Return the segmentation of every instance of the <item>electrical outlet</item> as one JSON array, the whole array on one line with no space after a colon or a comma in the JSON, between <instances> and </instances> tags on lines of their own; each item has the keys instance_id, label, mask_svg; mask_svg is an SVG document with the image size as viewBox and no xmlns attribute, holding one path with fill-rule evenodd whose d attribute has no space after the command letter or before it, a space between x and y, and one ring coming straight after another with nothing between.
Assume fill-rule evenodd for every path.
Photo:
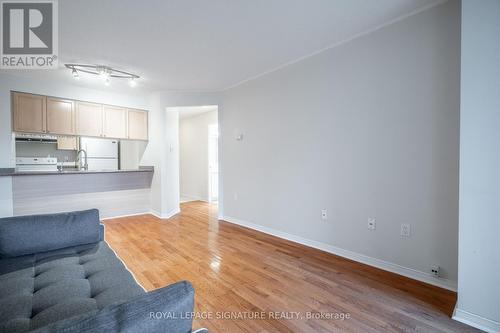
<instances>
[{"instance_id":1,"label":"electrical outlet","mask_svg":"<svg viewBox=\"0 0 500 333\"><path fill-rule=\"evenodd\" d=\"M401 224L401 230L400 232L401 236L406 237L410 237L411 235L411 225L409 224Z\"/></svg>"},{"instance_id":2,"label":"electrical outlet","mask_svg":"<svg viewBox=\"0 0 500 333\"><path fill-rule=\"evenodd\" d=\"M432 265L431 268L431 274L435 276L435 277L439 277L440 275L440 267L437 265Z\"/></svg>"},{"instance_id":3,"label":"electrical outlet","mask_svg":"<svg viewBox=\"0 0 500 333\"><path fill-rule=\"evenodd\" d=\"M327 220L328 216L327 215L327 211L328 210L324 209L322 210L321 211L321 217L323 220Z\"/></svg>"},{"instance_id":4,"label":"electrical outlet","mask_svg":"<svg viewBox=\"0 0 500 333\"><path fill-rule=\"evenodd\" d=\"M367 228L370 230L375 230L376 228L376 219L374 218L368 218L367 224Z\"/></svg>"}]
</instances>

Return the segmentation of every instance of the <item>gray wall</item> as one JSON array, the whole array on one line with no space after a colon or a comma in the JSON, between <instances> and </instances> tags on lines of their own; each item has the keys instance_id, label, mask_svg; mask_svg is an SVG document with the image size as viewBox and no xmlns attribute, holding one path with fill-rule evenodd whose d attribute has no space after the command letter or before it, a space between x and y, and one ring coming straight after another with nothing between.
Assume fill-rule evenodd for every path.
<instances>
[{"instance_id":1,"label":"gray wall","mask_svg":"<svg viewBox=\"0 0 500 333\"><path fill-rule=\"evenodd\" d=\"M224 107L222 123L224 214L226 219L307 240L312 244L325 244L338 251L419 278L429 278L430 265L441 265L443 279L432 282L453 288L457 279L458 191L460 31L458 1L449 2L312 57L229 90L223 95ZM410 238L400 237L400 223L411 223L412 233ZM375 217L378 223L375 231L367 230L367 217ZM328 221L321 220L321 209L328 209ZM244 133L243 141L235 141L235 134Z\"/></svg>"},{"instance_id":2,"label":"gray wall","mask_svg":"<svg viewBox=\"0 0 500 333\"><path fill-rule=\"evenodd\" d=\"M500 183L500 0L483 0L479 3L475 0L462 0L462 65L461 88L461 122L460 195L460 211L458 301L455 318L489 330L500 332Z\"/></svg>"}]
</instances>

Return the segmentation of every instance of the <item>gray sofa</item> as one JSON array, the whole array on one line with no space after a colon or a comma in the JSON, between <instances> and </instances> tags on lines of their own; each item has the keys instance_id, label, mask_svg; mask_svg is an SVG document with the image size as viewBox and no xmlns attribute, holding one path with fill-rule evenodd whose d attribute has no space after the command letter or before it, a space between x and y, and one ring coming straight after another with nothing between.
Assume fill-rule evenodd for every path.
<instances>
[{"instance_id":1,"label":"gray sofa","mask_svg":"<svg viewBox=\"0 0 500 333\"><path fill-rule=\"evenodd\" d=\"M184 281L150 292L145 292L114 252L104 241L104 229L100 223L98 210L46 215L4 218L0 219L0 332L35 332L39 333L54 332L175 332L184 333L191 332L194 300L194 290L189 282Z\"/></svg>"}]
</instances>

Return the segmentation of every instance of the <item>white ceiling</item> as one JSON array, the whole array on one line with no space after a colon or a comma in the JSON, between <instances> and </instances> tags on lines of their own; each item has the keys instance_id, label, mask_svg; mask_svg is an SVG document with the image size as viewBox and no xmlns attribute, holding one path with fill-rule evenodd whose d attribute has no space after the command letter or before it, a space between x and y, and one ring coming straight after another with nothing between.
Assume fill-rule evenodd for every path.
<instances>
[{"instance_id":1,"label":"white ceiling","mask_svg":"<svg viewBox=\"0 0 500 333\"><path fill-rule=\"evenodd\" d=\"M218 108L216 105L212 106L208 105L210 106L204 106L184 107L176 107L176 108L179 112L179 119L184 119L200 115L204 113L212 111L216 111Z\"/></svg>"},{"instance_id":2,"label":"white ceiling","mask_svg":"<svg viewBox=\"0 0 500 333\"><path fill-rule=\"evenodd\" d=\"M397 18L433 4L436 0L212 0L150 0L146 1L130 0L59 0L59 57L62 67L64 62L77 62L108 65L139 74L142 78L139 89L152 90L173 90L214 91L221 90L374 28ZM62 69L53 71L29 71L16 74L72 81L69 70ZM102 82L83 78L77 84L102 88ZM126 85L113 82L109 89L126 89Z\"/></svg>"}]
</instances>

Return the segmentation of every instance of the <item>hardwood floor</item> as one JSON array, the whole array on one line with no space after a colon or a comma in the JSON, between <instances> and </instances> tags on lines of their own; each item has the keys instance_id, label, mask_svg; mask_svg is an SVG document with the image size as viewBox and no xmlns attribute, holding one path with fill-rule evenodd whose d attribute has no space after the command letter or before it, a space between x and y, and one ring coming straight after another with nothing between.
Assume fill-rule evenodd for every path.
<instances>
[{"instance_id":1,"label":"hardwood floor","mask_svg":"<svg viewBox=\"0 0 500 333\"><path fill-rule=\"evenodd\" d=\"M182 212L169 220L161 220L150 215L106 220L106 240L124 261L139 281L149 291L182 280L190 280L196 290L194 328L205 327L214 332L479 332L474 329L450 319L456 299L455 293L400 276L314 249L222 221L217 220L216 206L201 202L188 202L181 205ZM262 317L250 319L220 319L219 316L258 316Z\"/></svg>"}]
</instances>

